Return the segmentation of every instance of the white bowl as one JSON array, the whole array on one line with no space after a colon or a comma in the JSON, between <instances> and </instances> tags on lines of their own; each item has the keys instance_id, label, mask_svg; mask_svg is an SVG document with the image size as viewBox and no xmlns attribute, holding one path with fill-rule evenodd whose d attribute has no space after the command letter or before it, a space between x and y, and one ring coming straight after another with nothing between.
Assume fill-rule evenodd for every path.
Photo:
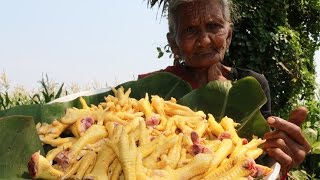
<instances>
[{"instance_id":1,"label":"white bowl","mask_svg":"<svg viewBox=\"0 0 320 180\"><path fill-rule=\"evenodd\" d=\"M272 171L273 169L272 173L267 176L262 179L264 180L274 180L278 179L280 173L281 165L277 162L275 162L271 167Z\"/></svg>"}]
</instances>

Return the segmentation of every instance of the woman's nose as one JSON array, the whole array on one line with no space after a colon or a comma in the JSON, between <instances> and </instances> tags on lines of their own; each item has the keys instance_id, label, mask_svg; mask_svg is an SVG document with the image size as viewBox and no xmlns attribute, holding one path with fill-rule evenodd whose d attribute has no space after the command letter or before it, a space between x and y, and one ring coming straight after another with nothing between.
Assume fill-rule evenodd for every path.
<instances>
[{"instance_id":1,"label":"woman's nose","mask_svg":"<svg viewBox=\"0 0 320 180\"><path fill-rule=\"evenodd\" d=\"M211 41L211 40L208 33L206 32L202 32L199 37L198 42L201 47L208 47L210 45Z\"/></svg>"}]
</instances>

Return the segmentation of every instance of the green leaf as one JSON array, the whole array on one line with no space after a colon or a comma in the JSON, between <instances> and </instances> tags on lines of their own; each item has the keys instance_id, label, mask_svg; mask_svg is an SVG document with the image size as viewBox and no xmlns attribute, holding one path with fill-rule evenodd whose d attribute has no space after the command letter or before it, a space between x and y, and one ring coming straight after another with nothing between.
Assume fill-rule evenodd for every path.
<instances>
[{"instance_id":1,"label":"green leaf","mask_svg":"<svg viewBox=\"0 0 320 180\"><path fill-rule=\"evenodd\" d=\"M44 152L42 147L38 136L36 130L32 117L24 116L9 116L11 117L0 118L0 130L1 134L0 139L1 144L0 149L0 179L6 179L11 178L15 179L22 178L27 178L31 179L26 172L27 172L27 164L30 158L33 153L40 150L43 155L43 151Z\"/></svg>"},{"instance_id":2,"label":"green leaf","mask_svg":"<svg viewBox=\"0 0 320 180\"><path fill-rule=\"evenodd\" d=\"M207 113L211 113L217 120L220 120L224 115L225 110L227 101L227 97L230 89L232 86L231 82L227 81L216 81L209 83L205 86L196 90L193 91L183 97L183 98L179 99L178 103L185 105L196 111L201 110Z\"/></svg>"},{"instance_id":3,"label":"green leaf","mask_svg":"<svg viewBox=\"0 0 320 180\"><path fill-rule=\"evenodd\" d=\"M320 154L320 142L315 142L317 143L312 144L312 153L315 154Z\"/></svg>"},{"instance_id":4,"label":"green leaf","mask_svg":"<svg viewBox=\"0 0 320 180\"><path fill-rule=\"evenodd\" d=\"M141 79L137 81L133 81L127 82L116 87L122 86L126 89L131 88L131 92L130 97L132 97L138 99L145 97L146 92L150 95L158 95L166 100L168 100L172 97L179 99L192 90L191 86L180 78L170 73L162 72L160 72L142 79Z\"/></svg>"},{"instance_id":5,"label":"green leaf","mask_svg":"<svg viewBox=\"0 0 320 180\"><path fill-rule=\"evenodd\" d=\"M265 104L267 100L263 91L259 83L255 78L251 77L247 77L237 81L233 84L229 81L216 81L208 83L207 85L203 87L193 91L182 98L177 102L184 105L185 105L195 110L202 110L206 113L211 113L215 117L217 121L220 121L222 117L227 116L233 119L237 122L242 123L238 130L238 134L242 137L247 137L245 138L251 139L253 134L261 138L265 132L269 132L269 127L266 121L263 117L260 112L260 108Z\"/></svg>"},{"instance_id":6,"label":"green leaf","mask_svg":"<svg viewBox=\"0 0 320 180\"><path fill-rule=\"evenodd\" d=\"M305 138L306 138L310 145L311 144L312 144L316 142L317 141L318 133L315 129L309 128L307 128L303 130L303 134Z\"/></svg>"},{"instance_id":7,"label":"green leaf","mask_svg":"<svg viewBox=\"0 0 320 180\"><path fill-rule=\"evenodd\" d=\"M295 171L290 171L289 175L291 179L298 179L296 180L301 179L310 179L310 177L306 171L302 170L293 170Z\"/></svg>"},{"instance_id":8,"label":"green leaf","mask_svg":"<svg viewBox=\"0 0 320 180\"><path fill-rule=\"evenodd\" d=\"M160 58L165 54L163 52L159 52L158 54L158 58Z\"/></svg>"},{"instance_id":9,"label":"green leaf","mask_svg":"<svg viewBox=\"0 0 320 180\"><path fill-rule=\"evenodd\" d=\"M55 99L59 98L61 95L63 89L64 83L60 86L60 87L57 93L54 98Z\"/></svg>"},{"instance_id":10,"label":"green leaf","mask_svg":"<svg viewBox=\"0 0 320 180\"><path fill-rule=\"evenodd\" d=\"M26 105L16 106L7 110L0 111L0 117L4 117L16 115L31 116L35 122L40 122L41 120L41 105L39 104L35 104L31 105Z\"/></svg>"}]
</instances>

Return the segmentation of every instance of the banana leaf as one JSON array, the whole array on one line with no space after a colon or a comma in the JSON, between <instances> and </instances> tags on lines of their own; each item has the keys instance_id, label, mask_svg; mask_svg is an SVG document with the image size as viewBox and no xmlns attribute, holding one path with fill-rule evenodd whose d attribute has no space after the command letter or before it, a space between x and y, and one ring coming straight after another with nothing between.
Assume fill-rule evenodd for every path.
<instances>
[{"instance_id":1,"label":"banana leaf","mask_svg":"<svg viewBox=\"0 0 320 180\"><path fill-rule=\"evenodd\" d=\"M157 73L151 76L135 81L130 81L119 85L115 88L124 87L126 90L131 87L131 92L130 97L134 98L139 99L144 97L146 92L150 95L158 95L166 100L172 97L179 99L183 96L191 91L192 89L190 85L178 77L171 74L163 72L164 73ZM51 123L53 120L58 119L64 115L66 109L72 107L81 108L81 104L79 98L66 102L40 105L33 105L17 106L8 110L0 111L0 117L4 117L14 115L21 115L32 116L35 123L42 122L46 122ZM114 94L111 90L110 91L83 97L88 104L92 104L96 105L104 101L104 97Z\"/></svg>"},{"instance_id":2,"label":"banana leaf","mask_svg":"<svg viewBox=\"0 0 320 180\"><path fill-rule=\"evenodd\" d=\"M207 113L211 113L218 121L226 115L242 125L238 129L238 133L240 137L251 139L253 134L261 138L264 134L270 130L268 125L266 121L260 112L260 108L265 104L267 100L265 95L259 83L255 78L251 77L246 77L235 82L227 81L214 81L209 83L205 86L189 93L179 100L178 103L185 105L189 107L194 110L201 110Z\"/></svg>"},{"instance_id":3,"label":"banana leaf","mask_svg":"<svg viewBox=\"0 0 320 180\"><path fill-rule=\"evenodd\" d=\"M202 88L192 91L190 85L174 75L167 73L158 73L151 76L135 81L126 82L116 87L117 88L121 86L127 89L130 87L132 91L130 97L138 99L144 97L146 92L150 95L158 95L166 99L173 97L179 100L178 102L188 106L195 110L203 110L204 112L211 113L218 119L226 115L243 124L239 130L243 138L255 134L260 136L269 129L259 110L266 101L264 94L258 82L253 78L245 78L234 83L228 82L212 82ZM63 116L66 108L73 107L81 108L79 98L67 102L38 105L19 106L5 111L0 111L0 117L7 117L5 118L0 118L0 135L1 139L0 162L0 178L9 178L22 177L26 178L26 165L32 153L40 149L43 150L36 134L34 123L41 122L50 122ZM98 104L104 101L104 97L110 94L113 95L112 91L106 92L84 97L88 104ZM19 116L11 117L11 115L27 115L31 117Z\"/></svg>"},{"instance_id":4,"label":"banana leaf","mask_svg":"<svg viewBox=\"0 0 320 180\"><path fill-rule=\"evenodd\" d=\"M29 116L9 116L4 118L0 118L0 140L1 144L0 149L0 179L9 179L30 178L27 172L27 163L33 153L40 150L43 155L43 151L44 152L39 138L37 134L33 119Z\"/></svg>"},{"instance_id":5,"label":"banana leaf","mask_svg":"<svg viewBox=\"0 0 320 180\"><path fill-rule=\"evenodd\" d=\"M16 115L29 116L33 117L34 120L38 122L39 121L41 121L41 109L42 105L38 104L34 104L30 105L24 105L16 106L12 108L5 110L0 111L0 117L4 117Z\"/></svg>"},{"instance_id":6,"label":"banana leaf","mask_svg":"<svg viewBox=\"0 0 320 180\"><path fill-rule=\"evenodd\" d=\"M122 86L126 90L131 88L131 92L130 97L138 99L145 97L146 92L150 95L158 95L166 99L171 99L169 98L174 97L178 99L192 90L191 86L187 83L176 76L174 76L169 73L157 73L157 74L135 81L131 81L118 85L116 89ZM42 111L41 118L42 122L51 122L55 119L57 119L63 116L66 108L73 107L81 108L81 105L78 97L77 99L68 102L60 103L47 104L42 106L41 113ZM97 105L101 102L105 101L104 97L109 95L113 95L113 91L111 90L109 91L89 96L82 97L86 100L87 104L92 104Z\"/></svg>"},{"instance_id":7,"label":"banana leaf","mask_svg":"<svg viewBox=\"0 0 320 180\"><path fill-rule=\"evenodd\" d=\"M192 91L192 89L190 85L178 77L169 73L164 72L160 72L137 81L132 81L119 85L118 87L122 86L126 89L131 88L131 92L130 97L132 97L138 99L145 97L145 93L148 93L150 95L158 95L166 100L168 100L172 97L179 99L183 97L186 94Z\"/></svg>"}]
</instances>

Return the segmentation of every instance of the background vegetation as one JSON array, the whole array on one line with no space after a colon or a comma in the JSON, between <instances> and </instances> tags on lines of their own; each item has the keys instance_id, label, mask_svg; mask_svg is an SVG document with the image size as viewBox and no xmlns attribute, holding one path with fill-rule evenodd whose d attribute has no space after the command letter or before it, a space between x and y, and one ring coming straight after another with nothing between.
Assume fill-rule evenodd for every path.
<instances>
[{"instance_id":1,"label":"background vegetation","mask_svg":"<svg viewBox=\"0 0 320 180\"><path fill-rule=\"evenodd\" d=\"M43 75L41 79L38 81L39 85L39 88L31 90L31 91L26 89L20 85L15 85L10 83L10 80L4 72L0 76L0 110L5 110L13 107L18 105L39 104L44 104L49 102L60 97L86 90L99 89L104 88L109 86L106 84L104 85L96 81L93 81L81 87L77 84L72 83L67 86L63 83L58 83L48 77L48 75Z\"/></svg>"},{"instance_id":2,"label":"background vegetation","mask_svg":"<svg viewBox=\"0 0 320 180\"><path fill-rule=\"evenodd\" d=\"M319 136L320 132L320 105L319 98L320 94L319 90L316 86L315 77L314 52L320 48L320 0L276 0L272 1L254 0L233 0L234 8L233 14L234 20L234 33L232 43L228 53L225 59L226 64L243 68L248 68L264 74L269 82L271 92L272 106L272 110L273 114L286 118L291 110L295 107L301 105L308 107L309 111L309 117L303 128L310 142L313 146L312 154L308 156L304 164L295 171L290 172L291 178L298 179L313 179L320 178L320 140ZM167 7L169 0L147 0L150 7L157 7L162 11L162 15L166 17L167 11ZM164 47L157 49L161 58L164 53L170 53L170 49L166 44Z\"/></svg>"}]
</instances>

